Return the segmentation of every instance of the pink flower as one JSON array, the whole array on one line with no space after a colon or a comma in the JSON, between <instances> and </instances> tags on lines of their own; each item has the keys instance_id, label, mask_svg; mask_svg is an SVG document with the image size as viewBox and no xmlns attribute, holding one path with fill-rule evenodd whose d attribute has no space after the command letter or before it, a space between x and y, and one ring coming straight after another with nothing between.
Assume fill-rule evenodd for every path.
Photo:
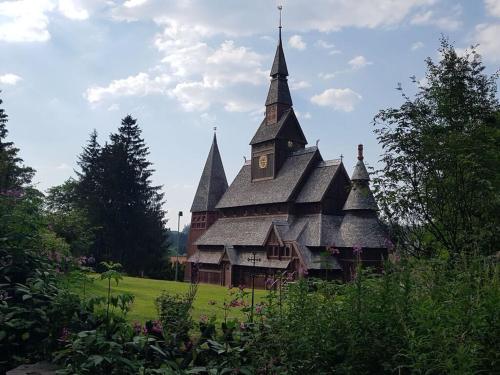
<instances>
[{"instance_id":1,"label":"pink flower","mask_svg":"<svg viewBox=\"0 0 500 375\"><path fill-rule=\"evenodd\" d=\"M262 311L263 310L263 306L261 305L257 305L255 308L255 312L258 314L260 314Z\"/></svg>"},{"instance_id":2,"label":"pink flower","mask_svg":"<svg viewBox=\"0 0 500 375\"><path fill-rule=\"evenodd\" d=\"M63 342L68 342L70 337L70 332L68 328L64 327L61 332L61 335L58 341Z\"/></svg>"},{"instance_id":3,"label":"pink flower","mask_svg":"<svg viewBox=\"0 0 500 375\"><path fill-rule=\"evenodd\" d=\"M140 322L136 321L134 321L133 326L133 330L136 335L139 335L142 331L142 326Z\"/></svg>"},{"instance_id":4,"label":"pink flower","mask_svg":"<svg viewBox=\"0 0 500 375\"><path fill-rule=\"evenodd\" d=\"M155 320L155 321L151 322L153 323L152 329L152 332L159 334L161 334L163 331L163 329L162 325L160 321Z\"/></svg>"},{"instance_id":5,"label":"pink flower","mask_svg":"<svg viewBox=\"0 0 500 375\"><path fill-rule=\"evenodd\" d=\"M385 245L388 250L391 251L394 249L394 245L390 238L386 238L384 242Z\"/></svg>"},{"instance_id":6,"label":"pink flower","mask_svg":"<svg viewBox=\"0 0 500 375\"><path fill-rule=\"evenodd\" d=\"M246 328L245 323L244 322L240 322L240 328L241 330L245 330Z\"/></svg>"},{"instance_id":7,"label":"pink flower","mask_svg":"<svg viewBox=\"0 0 500 375\"><path fill-rule=\"evenodd\" d=\"M357 256L360 256L362 253L362 247L358 244L357 244L353 246L353 254Z\"/></svg>"}]
</instances>

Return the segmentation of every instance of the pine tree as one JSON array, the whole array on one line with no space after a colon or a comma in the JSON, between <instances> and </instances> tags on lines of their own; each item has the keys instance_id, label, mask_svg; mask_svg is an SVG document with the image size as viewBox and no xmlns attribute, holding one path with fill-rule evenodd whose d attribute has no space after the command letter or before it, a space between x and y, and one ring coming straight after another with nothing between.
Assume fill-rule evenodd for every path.
<instances>
[{"instance_id":1,"label":"pine tree","mask_svg":"<svg viewBox=\"0 0 500 375\"><path fill-rule=\"evenodd\" d=\"M23 165L23 160L18 155L19 149L15 147L13 143L5 140L8 133L7 127L8 117L3 108L0 108L0 192L12 192L30 183L35 171L31 168ZM0 98L0 106L3 102Z\"/></svg>"},{"instance_id":2,"label":"pine tree","mask_svg":"<svg viewBox=\"0 0 500 375\"><path fill-rule=\"evenodd\" d=\"M93 133L79 160L80 199L86 204L93 217L93 225L98 228L95 246L100 259L110 259L121 263L129 274L142 274L151 275L158 274L164 263L163 259L166 253L165 238L166 234L161 187L152 185L151 178L153 172L152 165L148 160L149 150L141 136L141 131L135 119L128 115L123 120L117 133L111 135L109 144L99 147L96 134Z\"/></svg>"}]
</instances>

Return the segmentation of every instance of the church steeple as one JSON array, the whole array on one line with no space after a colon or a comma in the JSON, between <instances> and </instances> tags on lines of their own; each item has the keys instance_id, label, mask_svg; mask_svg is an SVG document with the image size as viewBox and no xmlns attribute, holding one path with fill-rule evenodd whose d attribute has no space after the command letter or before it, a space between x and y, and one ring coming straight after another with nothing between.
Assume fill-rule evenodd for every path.
<instances>
[{"instance_id":1,"label":"church steeple","mask_svg":"<svg viewBox=\"0 0 500 375\"><path fill-rule=\"evenodd\" d=\"M227 189L228 185L224 169L219 151L215 132L214 131L213 141L199 183L193 203L191 208L191 212L210 212L215 211L215 207L218 202Z\"/></svg>"},{"instance_id":2,"label":"church steeple","mask_svg":"<svg viewBox=\"0 0 500 375\"><path fill-rule=\"evenodd\" d=\"M271 124L278 122L284 112L293 105L287 80L288 72L283 49L281 33L282 28L281 23L281 7L277 7L280 11L279 37L276 52L270 74L271 78L271 82L266 101L266 123Z\"/></svg>"}]
</instances>

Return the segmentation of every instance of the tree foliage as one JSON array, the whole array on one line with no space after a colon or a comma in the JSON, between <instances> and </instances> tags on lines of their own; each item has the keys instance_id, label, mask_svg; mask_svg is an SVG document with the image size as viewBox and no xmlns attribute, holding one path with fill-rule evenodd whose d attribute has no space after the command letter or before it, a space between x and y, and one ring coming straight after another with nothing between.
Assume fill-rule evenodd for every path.
<instances>
[{"instance_id":1,"label":"tree foliage","mask_svg":"<svg viewBox=\"0 0 500 375\"><path fill-rule=\"evenodd\" d=\"M412 78L417 87L417 92L412 98L403 92L404 103L400 107L381 110L374 119L375 131L383 148L382 162L383 166L374 180L378 201L386 218L407 250L415 254L424 255L442 251L452 255L465 251L481 251L488 254L498 250L500 199L499 191L500 181L500 107L497 97L496 74L489 76L484 73L485 68L474 46L461 56L444 37L440 48L441 60L435 63L430 57L426 61L427 69L425 85Z\"/></svg>"},{"instance_id":2,"label":"tree foliage","mask_svg":"<svg viewBox=\"0 0 500 375\"><path fill-rule=\"evenodd\" d=\"M97 141L97 132L93 132L79 159L78 185L76 189L77 199L88 212L91 223L96 229L96 236L93 249L98 261L111 260L121 263L125 271L131 274L144 274L152 276L160 272L165 265L166 248L165 243L166 232L164 226L163 195L160 191L161 187L152 185L151 178L154 171L148 159L149 150L141 136L141 132L136 119L128 116L123 119L118 132L110 136L110 142L101 147Z\"/></svg>"},{"instance_id":3,"label":"tree foliage","mask_svg":"<svg viewBox=\"0 0 500 375\"><path fill-rule=\"evenodd\" d=\"M23 165L23 160L18 155L19 149L11 142L6 140L8 133L7 127L8 117L3 108L0 108L0 193L6 193L15 194L20 187L30 183L34 173L33 169ZM0 98L0 106L3 102Z\"/></svg>"}]
</instances>

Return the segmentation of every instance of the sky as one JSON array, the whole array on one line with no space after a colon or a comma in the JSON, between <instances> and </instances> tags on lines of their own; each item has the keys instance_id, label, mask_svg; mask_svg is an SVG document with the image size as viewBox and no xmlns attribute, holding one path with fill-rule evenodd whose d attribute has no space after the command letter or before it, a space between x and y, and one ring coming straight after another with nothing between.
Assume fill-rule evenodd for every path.
<instances>
[{"instance_id":1,"label":"sky","mask_svg":"<svg viewBox=\"0 0 500 375\"><path fill-rule=\"evenodd\" d=\"M382 151L373 132L372 119L378 110L402 104L401 93L395 90L399 82L410 93L415 92L409 76L424 80L426 56L438 60L439 37L444 34L461 50L476 43L490 74L500 67L500 0L293 0L286 1L266 0L176 0L0 0L0 88L3 107L9 116L9 139L15 142L25 163L37 170L35 184L42 191L75 175L77 157L93 129L98 130L100 143L104 143L128 113L138 119L155 169L153 183L163 186L169 228L177 229L177 211L185 211L181 227L189 221L189 211L210 146L215 125L222 158L229 183L233 180L250 152L249 142L262 120L269 81L269 73L277 44L278 5L283 5L283 40L294 107L310 146L318 142L324 160L344 157L344 164L350 174L355 163L358 143L364 144L366 163L376 167Z\"/></svg>"}]
</instances>

